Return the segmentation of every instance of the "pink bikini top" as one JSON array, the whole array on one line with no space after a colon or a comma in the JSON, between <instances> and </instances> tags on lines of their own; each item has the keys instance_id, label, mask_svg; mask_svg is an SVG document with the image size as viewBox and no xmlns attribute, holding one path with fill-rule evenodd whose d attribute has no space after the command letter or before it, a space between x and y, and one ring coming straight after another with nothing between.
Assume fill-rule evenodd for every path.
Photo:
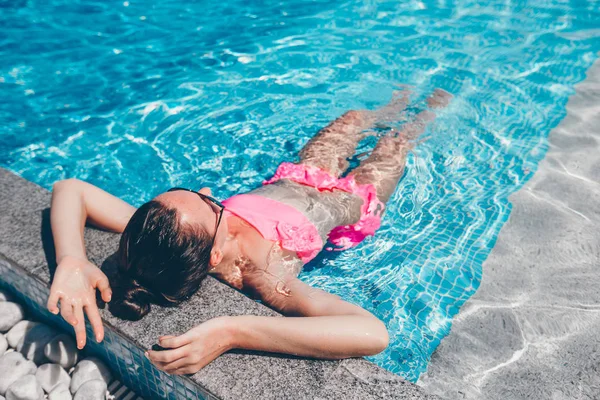
<instances>
[{"instance_id":1,"label":"pink bikini top","mask_svg":"<svg viewBox=\"0 0 600 400\"><path fill-rule=\"evenodd\" d=\"M305 264L314 258L323 248L324 244L316 228L307 218L304 214L292 207L277 201L261 196L250 194L238 194L221 202L225 207L225 218L228 212L243 219L257 229L265 239L279 242L280 246L288 250L295 251Z\"/></svg>"}]
</instances>

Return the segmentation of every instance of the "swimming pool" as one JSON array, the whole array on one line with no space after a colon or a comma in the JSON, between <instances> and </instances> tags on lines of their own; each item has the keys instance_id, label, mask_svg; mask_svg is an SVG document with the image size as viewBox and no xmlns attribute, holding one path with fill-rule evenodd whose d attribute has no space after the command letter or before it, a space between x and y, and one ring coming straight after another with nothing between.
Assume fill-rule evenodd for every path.
<instances>
[{"instance_id":1,"label":"swimming pool","mask_svg":"<svg viewBox=\"0 0 600 400\"><path fill-rule=\"evenodd\" d=\"M425 135L429 139L417 147L377 236L354 249L339 253L326 253L307 266L300 278L367 308L385 321L392 339L388 350L370 360L413 381L425 370L430 355L450 328L453 316L478 287L484 262L511 210L507 197L531 177L547 149L547 134L565 115L565 103L600 49L597 2L489 2L484 7L475 2L299 2L260 2L250 5L238 0L220 4L165 4L158 2L69 2L13 1L0 12L0 126L0 165L48 189L57 180L74 176L99 186L137 206L171 186L210 187L221 199L261 184L283 160L291 160L312 134L348 109L373 108L387 102L398 84L408 84L418 100L439 86L454 94L453 103ZM374 142L366 141L359 151L368 150Z\"/></svg>"}]
</instances>

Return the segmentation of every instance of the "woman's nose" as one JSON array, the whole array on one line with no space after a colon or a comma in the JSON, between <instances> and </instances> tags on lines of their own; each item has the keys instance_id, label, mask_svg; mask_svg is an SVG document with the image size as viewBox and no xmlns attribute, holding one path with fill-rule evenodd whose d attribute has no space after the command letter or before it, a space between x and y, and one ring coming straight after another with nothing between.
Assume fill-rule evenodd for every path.
<instances>
[{"instance_id":1,"label":"woman's nose","mask_svg":"<svg viewBox=\"0 0 600 400\"><path fill-rule=\"evenodd\" d=\"M210 188L206 187L205 187L201 189L200 188L199 192L205 195L209 195L210 196L212 194Z\"/></svg>"}]
</instances>

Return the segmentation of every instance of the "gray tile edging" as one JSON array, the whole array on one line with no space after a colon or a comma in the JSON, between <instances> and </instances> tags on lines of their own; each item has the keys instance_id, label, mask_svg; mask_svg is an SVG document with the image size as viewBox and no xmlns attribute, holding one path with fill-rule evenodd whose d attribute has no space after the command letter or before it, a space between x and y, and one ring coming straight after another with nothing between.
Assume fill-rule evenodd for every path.
<instances>
[{"instance_id":1,"label":"gray tile edging","mask_svg":"<svg viewBox=\"0 0 600 400\"><path fill-rule=\"evenodd\" d=\"M365 399L388 398L419 399L434 398L425 394L421 388L363 359L351 359L339 361L314 360L251 352L235 351L221 356L196 374L181 381L199 385L207 396L225 399L253 398L270 399L297 398L330 399ZM0 168L0 255L42 284L47 291L50 277L49 269L56 267L49 218L50 192L4 168ZM137 322L119 320L105 310L100 310L107 330L127 340L136 346L135 353L151 346L161 334L181 333L202 322L220 315L239 315L244 314L281 316L276 312L248 298L209 276L200 290L191 300L176 308L153 307L149 315ZM85 239L88 258L108 273L114 266L113 255L117 248L119 235L86 226ZM48 313L45 317L57 319L56 323L64 323L61 318ZM153 379L168 380L173 379L165 374ZM144 363L144 369L154 367ZM177 395L173 398L185 398L185 395ZM93 343L89 346L104 347Z\"/></svg>"},{"instance_id":2,"label":"gray tile edging","mask_svg":"<svg viewBox=\"0 0 600 400\"><path fill-rule=\"evenodd\" d=\"M154 383L153 387L160 386L159 397L156 390L152 391L148 384L149 380L156 381L158 379L150 378L144 372L140 373L137 368L128 368L127 364L134 364L140 361L140 367L148 369L149 363L141 358L141 348L136 354L128 348L120 344L125 343L136 346L134 339L120 333L118 329L104 321L106 334L103 346L92 342L81 352L85 358L91 355L102 358L110 366L129 387L135 388L139 395L143 395L147 398L178 398L178 387L181 391L191 393L185 398L194 399L218 399L214 395L204 388L196 384L187 377L172 377L162 376L160 385ZM35 275L25 270L13 261L0 254L0 289L7 291L18 303L26 306L26 314L25 318L43 322L64 331L70 331L71 327L64 320L47 312L43 304L49 293L48 285ZM87 333L89 337L93 333L87 324ZM161 371L156 370L156 375L162 375ZM116 351L116 346L122 347ZM110 342L110 346L105 345ZM140 384L141 380L145 384Z\"/></svg>"}]
</instances>

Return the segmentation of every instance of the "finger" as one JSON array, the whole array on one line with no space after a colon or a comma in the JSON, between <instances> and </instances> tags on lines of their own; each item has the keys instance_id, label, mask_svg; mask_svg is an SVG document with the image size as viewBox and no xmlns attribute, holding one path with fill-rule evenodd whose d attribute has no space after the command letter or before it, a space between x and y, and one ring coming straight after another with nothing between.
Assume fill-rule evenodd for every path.
<instances>
[{"instance_id":1,"label":"finger","mask_svg":"<svg viewBox=\"0 0 600 400\"><path fill-rule=\"evenodd\" d=\"M73 309L72 304L68 299L63 296L60 300L60 309L61 315L65 321L66 321L73 326L77 325L77 321L73 313Z\"/></svg>"},{"instance_id":2,"label":"finger","mask_svg":"<svg viewBox=\"0 0 600 400\"><path fill-rule=\"evenodd\" d=\"M102 320L97 307L95 304L90 304L85 306L85 310L91 325L95 334L96 340L98 343L102 341L104 337L104 332L103 327Z\"/></svg>"},{"instance_id":3,"label":"finger","mask_svg":"<svg viewBox=\"0 0 600 400\"><path fill-rule=\"evenodd\" d=\"M189 346L185 346L183 347L177 348L173 350L159 351L148 350L147 352L149 357L151 361L154 361L164 363L168 363L184 358L188 354Z\"/></svg>"},{"instance_id":4,"label":"finger","mask_svg":"<svg viewBox=\"0 0 600 400\"><path fill-rule=\"evenodd\" d=\"M190 360L186 357L185 357L178 360L168 363L164 364L162 369L167 372L171 374L172 374L176 373L178 369L185 367L191 364Z\"/></svg>"},{"instance_id":5,"label":"finger","mask_svg":"<svg viewBox=\"0 0 600 400\"><path fill-rule=\"evenodd\" d=\"M157 362L151 361L153 365L154 365L160 370L167 372L167 369L166 371L165 367L168 363Z\"/></svg>"},{"instance_id":6,"label":"finger","mask_svg":"<svg viewBox=\"0 0 600 400\"><path fill-rule=\"evenodd\" d=\"M59 292L55 291L51 291L47 303L47 308L51 313L55 314L55 315L59 313L58 302L60 298L60 296Z\"/></svg>"},{"instance_id":7,"label":"finger","mask_svg":"<svg viewBox=\"0 0 600 400\"><path fill-rule=\"evenodd\" d=\"M168 363L161 362L157 361L154 361L150 360L150 362L160 370L165 371L166 373L165 367ZM147 356L148 358L150 357L148 356Z\"/></svg>"},{"instance_id":8,"label":"finger","mask_svg":"<svg viewBox=\"0 0 600 400\"><path fill-rule=\"evenodd\" d=\"M199 367L192 365L190 365L185 367L179 368L172 373L172 374L179 375L184 375L193 374L199 371L202 368L197 368Z\"/></svg>"},{"instance_id":9,"label":"finger","mask_svg":"<svg viewBox=\"0 0 600 400\"><path fill-rule=\"evenodd\" d=\"M159 342L163 340L171 338L175 338L177 336L173 335L166 335L162 336L159 336Z\"/></svg>"},{"instance_id":10,"label":"finger","mask_svg":"<svg viewBox=\"0 0 600 400\"><path fill-rule=\"evenodd\" d=\"M169 348L176 348L184 346L192 341L192 336L189 331L188 332L179 336L171 337L164 339L160 338L159 343L162 347Z\"/></svg>"},{"instance_id":11,"label":"finger","mask_svg":"<svg viewBox=\"0 0 600 400\"><path fill-rule=\"evenodd\" d=\"M74 327L76 336L76 340L78 349L82 349L85 345L86 341L85 320L83 313L82 305L76 304L73 307L78 323Z\"/></svg>"},{"instance_id":12,"label":"finger","mask_svg":"<svg viewBox=\"0 0 600 400\"><path fill-rule=\"evenodd\" d=\"M101 277L96 283L96 286L101 293L102 300L106 302L110 302L112 295L112 291L110 287L109 282L106 276Z\"/></svg>"}]
</instances>

